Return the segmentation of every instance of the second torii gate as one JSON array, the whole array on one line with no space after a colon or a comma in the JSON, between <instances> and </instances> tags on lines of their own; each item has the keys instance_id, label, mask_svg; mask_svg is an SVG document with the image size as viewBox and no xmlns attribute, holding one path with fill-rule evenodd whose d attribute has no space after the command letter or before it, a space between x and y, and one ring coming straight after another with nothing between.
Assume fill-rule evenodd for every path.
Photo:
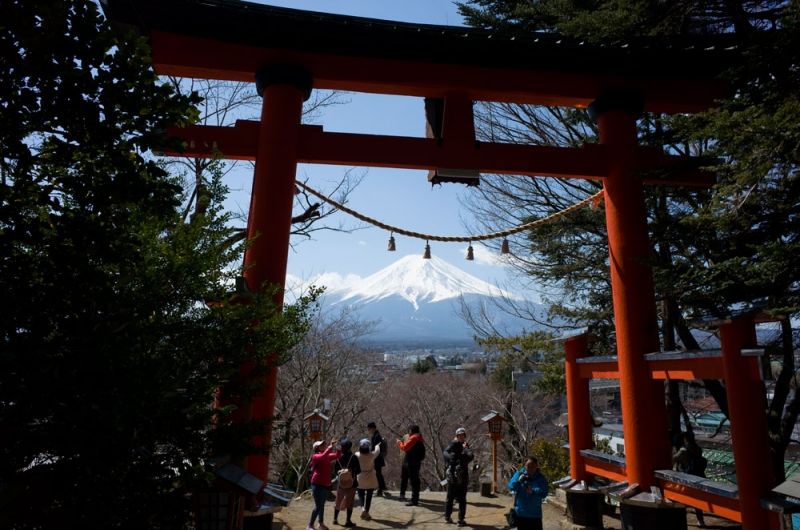
<instances>
[{"instance_id":1,"label":"second torii gate","mask_svg":"<svg viewBox=\"0 0 800 530\"><path fill-rule=\"evenodd\" d=\"M137 26L150 40L156 72L166 75L255 82L264 99L260 121L241 121L229 128L196 126L172 132L186 139L185 156L221 156L256 161L247 232L252 242L245 253L245 277L250 290L260 290L266 283L284 286L296 169L298 162L417 169L458 168L490 173L600 180L604 186L628 480L646 487L655 483L654 470L671 466L662 385L650 378L643 354L659 348L654 288L648 263L649 246L642 184L710 186L709 176L686 169L688 159L637 146L636 121L640 111L691 113L704 110L725 94L726 86L715 78L717 71L730 62L732 51L707 43L664 47L640 46L595 47L546 35L522 37L469 28L416 25L284 9L230 0L187 1L103 0L111 22ZM323 128L301 124L302 104L313 88L353 91L444 99L441 139L324 132ZM471 105L478 100L592 109L599 125L601 143L567 148L476 142ZM271 369L251 410L251 418L270 419L274 410L276 369ZM247 470L265 480L268 474L269 456L250 456ZM269 429L259 443L270 443Z\"/></svg>"}]
</instances>

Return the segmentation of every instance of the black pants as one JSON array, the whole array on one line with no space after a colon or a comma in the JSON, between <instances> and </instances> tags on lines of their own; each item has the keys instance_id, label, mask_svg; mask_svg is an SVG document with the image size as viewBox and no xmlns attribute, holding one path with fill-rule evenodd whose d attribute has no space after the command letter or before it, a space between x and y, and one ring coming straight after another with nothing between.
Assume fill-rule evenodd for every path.
<instances>
[{"instance_id":1,"label":"black pants","mask_svg":"<svg viewBox=\"0 0 800 530\"><path fill-rule=\"evenodd\" d=\"M420 477L420 471L421 463L404 463L401 472L401 481L400 492L401 496L405 494L409 481L411 488L411 501L415 503L418 502L421 484Z\"/></svg>"},{"instance_id":2,"label":"black pants","mask_svg":"<svg viewBox=\"0 0 800 530\"><path fill-rule=\"evenodd\" d=\"M518 530L543 530L542 522L542 518L529 518L517 516L517 526Z\"/></svg>"},{"instance_id":3,"label":"black pants","mask_svg":"<svg viewBox=\"0 0 800 530\"><path fill-rule=\"evenodd\" d=\"M374 489L368 489L366 490L362 489L358 489L357 492L364 512L369 512L373 495Z\"/></svg>"},{"instance_id":4,"label":"black pants","mask_svg":"<svg viewBox=\"0 0 800 530\"><path fill-rule=\"evenodd\" d=\"M378 490L377 490L379 494L386 490L385 480L382 473L382 466L375 465L375 469L378 482Z\"/></svg>"},{"instance_id":5,"label":"black pants","mask_svg":"<svg viewBox=\"0 0 800 530\"><path fill-rule=\"evenodd\" d=\"M445 511L445 517L450 518L452 514L455 500L459 503L458 516L458 521L462 521L465 519L466 507L467 485L466 481L462 484L452 484L448 483L447 488L447 493Z\"/></svg>"}]
</instances>

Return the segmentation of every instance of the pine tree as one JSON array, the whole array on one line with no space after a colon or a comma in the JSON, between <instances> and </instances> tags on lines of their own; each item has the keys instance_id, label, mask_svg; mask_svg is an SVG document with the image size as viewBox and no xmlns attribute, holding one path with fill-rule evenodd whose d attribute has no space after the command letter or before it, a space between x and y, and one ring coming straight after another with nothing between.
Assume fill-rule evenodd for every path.
<instances>
[{"instance_id":1,"label":"pine tree","mask_svg":"<svg viewBox=\"0 0 800 530\"><path fill-rule=\"evenodd\" d=\"M139 37L118 38L102 18L95 2L82 0L27 2L12 0L0 6L0 124L0 371L0 528L176 528L185 526L189 513L188 491L207 481L210 457L239 456L268 448L248 446L249 434L263 425L229 423L233 407L211 408L215 391L236 376L245 359L255 360L254 378L263 372L269 352L284 352L297 342L308 326L309 298L279 314L268 295L255 297L250 305L232 303L230 287L241 250L224 244L231 232L219 205L225 192L216 177L208 184L208 208L185 222L178 207L186 199L178 182L151 155L163 145L160 130L194 120L196 95L181 96L168 84L159 84L149 64L149 51ZM237 389L227 386L230 402L245 403L253 381L242 381Z\"/></svg>"},{"instance_id":2,"label":"pine tree","mask_svg":"<svg viewBox=\"0 0 800 530\"><path fill-rule=\"evenodd\" d=\"M661 42L678 39L723 36L743 54L740 66L725 73L734 94L716 109L694 116L643 115L639 122L640 144L658 147L668 153L715 157L719 183L710 190L647 189L652 258L658 298L662 300L663 344L673 348L675 333L688 350L697 347L686 320L700 316L726 316L736 311L759 309L782 318L783 339L774 351L784 365L768 410L775 476L783 476L783 457L800 405L795 395L786 407L794 364L790 319L799 309L800 270L797 263L800 198L798 171L800 164L800 80L799 33L800 5L797 1L699 1L654 2L638 0L534 1L477 0L459 3L470 24L502 31L550 32L594 43L634 46L649 39ZM594 327L599 337L610 339L604 347L614 348L605 231L602 212L585 211L528 233L515 241L516 267L544 286L555 316L568 319L576 325ZM581 110L487 104L478 124L487 137L509 141L572 146L597 140L594 125ZM488 177L481 185L487 205L482 208L484 226L489 229L543 217L597 191L592 183L546 179L516 182ZM703 382L726 411L724 387L717 381ZM677 413L672 415L673 428L680 429Z\"/></svg>"}]
</instances>

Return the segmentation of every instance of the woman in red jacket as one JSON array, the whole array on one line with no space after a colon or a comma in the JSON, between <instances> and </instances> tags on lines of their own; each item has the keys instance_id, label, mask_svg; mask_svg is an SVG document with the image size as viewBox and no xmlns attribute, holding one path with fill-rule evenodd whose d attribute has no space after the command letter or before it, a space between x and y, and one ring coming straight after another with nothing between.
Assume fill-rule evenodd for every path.
<instances>
[{"instance_id":1,"label":"woman in red jacket","mask_svg":"<svg viewBox=\"0 0 800 530\"><path fill-rule=\"evenodd\" d=\"M339 452L336 448L336 442L334 439L329 445L324 441L316 441L313 445L314 454L312 455L310 467L311 471L311 487L314 504L307 530L314 530L314 524L317 518L319 519L319 530L330 530L324 524L323 520L324 514L324 507L327 496L331 486L332 468L332 462L336 460L339 456Z\"/></svg>"}]
</instances>

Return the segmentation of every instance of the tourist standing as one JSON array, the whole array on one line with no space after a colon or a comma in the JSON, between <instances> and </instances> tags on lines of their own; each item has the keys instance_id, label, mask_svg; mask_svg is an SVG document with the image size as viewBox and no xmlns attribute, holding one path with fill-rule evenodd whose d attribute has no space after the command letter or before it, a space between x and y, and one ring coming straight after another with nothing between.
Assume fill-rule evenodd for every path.
<instances>
[{"instance_id":1,"label":"tourist standing","mask_svg":"<svg viewBox=\"0 0 800 530\"><path fill-rule=\"evenodd\" d=\"M401 479L400 496L404 499L407 486L410 481L412 494L410 501L405 504L408 506L416 506L419 502L419 496L421 484L420 475L421 464L425 457L425 444L418 425L412 425L408 427L408 432L403 438L397 440L397 445L404 454L403 462L401 472Z\"/></svg>"},{"instance_id":2,"label":"tourist standing","mask_svg":"<svg viewBox=\"0 0 800 530\"><path fill-rule=\"evenodd\" d=\"M518 530L542 530L542 504L548 492L548 483L544 476L540 473L537 459L533 456L528 456L524 466L515 473L508 484L508 489L515 495L514 506Z\"/></svg>"},{"instance_id":3,"label":"tourist standing","mask_svg":"<svg viewBox=\"0 0 800 530\"><path fill-rule=\"evenodd\" d=\"M341 511L346 511L346 520L343 526L349 528L357 526L352 521L352 516L355 496L357 485L357 476L360 472L359 461L352 452L352 443L349 439L345 438L340 441L341 453L336 462L337 482L337 489L333 522L338 525L338 516Z\"/></svg>"},{"instance_id":4,"label":"tourist standing","mask_svg":"<svg viewBox=\"0 0 800 530\"><path fill-rule=\"evenodd\" d=\"M378 483L376 495L381 496L386 494L386 486L382 471L383 467L385 467L385 453L387 448L384 440L377 428L376 423L371 421L367 425L367 429L370 437L371 443L373 449L379 445L381 449L379 454L375 460L375 467Z\"/></svg>"},{"instance_id":5,"label":"tourist standing","mask_svg":"<svg viewBox=\"0 0 800 530\"><path fill-rule=\"evenodd\" d=\"M369 512L374 491L378 486L378 482L375 467L375 460L380 451L380 444L372 450L371 443L369 439L364 438L359 443L359 450L356 454L360 468L360 472L357 477L358 481L358 491L362 504L362 511L360 517L366 520L372 520Z\"/></svg>"},{"instance_id":6,"label":"tourist standing","mask_svg":"<svg viewBox=\"0 0 800 530\"><path fill-rule=\"evenodd\" d=\"M330 530L324 524L324 505L331 487L332 462L338 458L339 453L336 447L336 441L332 440L329 446L325 441L316 441L313 445L313 453L310 466L311 472L311 487L314 504L307 530L314 530L314 523L318 518L319 524L319 530Z\"/></svg>"},{"instance_id":7,"label":"tourist standing","mask_svg":"<svg viewBox=\"0 0 800 530\"><path fill-rule=\"evenodd\" d=\"M459 502L458 521L458 526L465 526L466 500L469 478L468 467L474 456L466 439L466 429L461 427L456 430L455 438L444 451L444 458L446 466L447 488L447 494L445 510L445 522L454 523L451 517L455 501Z\"/></svg>"}]
</instances>

